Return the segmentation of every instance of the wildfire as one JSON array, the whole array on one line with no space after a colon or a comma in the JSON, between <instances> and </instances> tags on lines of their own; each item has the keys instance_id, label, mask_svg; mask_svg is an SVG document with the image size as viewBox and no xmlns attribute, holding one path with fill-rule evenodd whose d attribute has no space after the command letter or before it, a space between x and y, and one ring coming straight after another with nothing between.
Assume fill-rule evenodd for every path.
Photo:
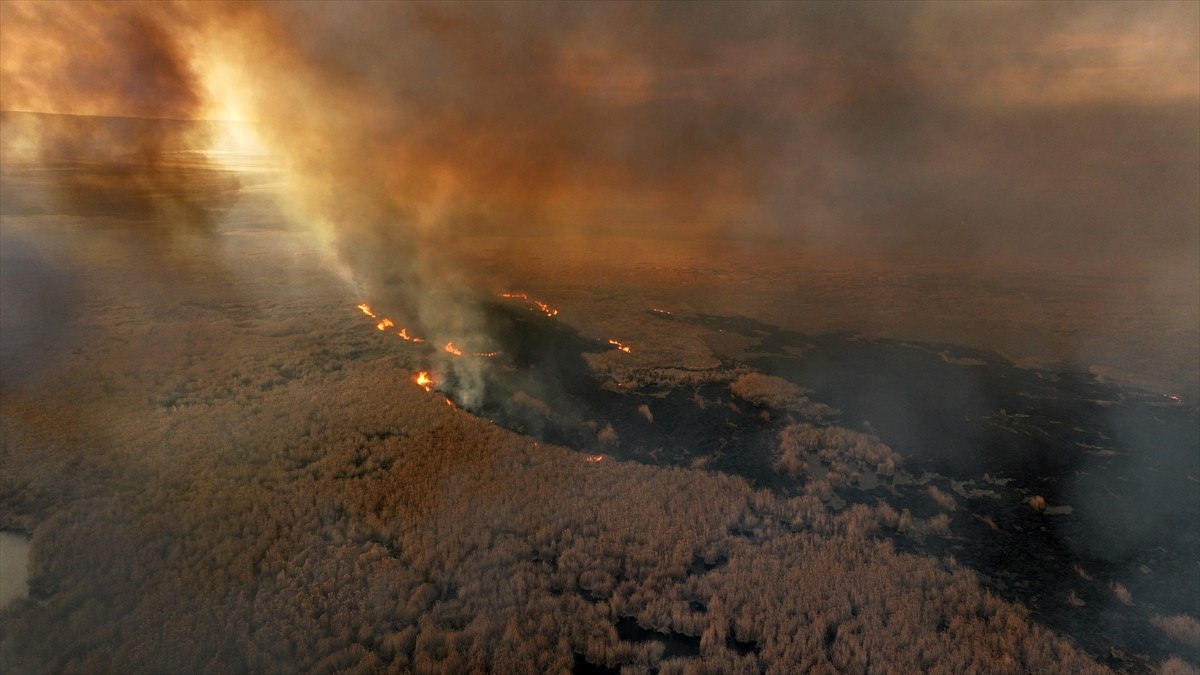
<instances>
[{"instance_id":1,"label":"wildfire","mask_svg":"<svg viewBox=\"0 0 1200 675\"><path fill-rule=\"evenodd\" d=\"M670 316L673 314L669 311L658 308L650 308L653 313L665 316Z\"/></svg>"},{"instance_id":2,"label":"wildfire","mask_svg":"<svg viewBox=\"0 0 1200 675\"><path fill-rule=\"evenodd\" d=\"M446 352L456 356L461 356L465 353L458 347L451 342L448 342L443 348ZM491 358L499 355L499 352L492 351L494 352L472 352L471 355L476 357Z\"/></svg>"},{"instance_id":3,"label":"wildfire","mask_svg":"<svg viewBox=\"0 0 1200 675\"><path fill-rule=\"evenodd\" d=\"M375 324L376 330L383 331L395 327L395 322L391 319L387 317L381 317L366 303L357 305L359 310L369 317L381 319ZM406 341L417 343L425 342L423 338L417 337L410 334L406 328L402 327L395 334Z\"/></svg>"},{"instance_id":4,"label":"wildfire","mask_svg":"<svg viewBox=\"0 0 1200 675\"><path fill-rule=\"evenodd\" d=\"M559 312L559 310L545 303L535 299L530 298L527 293L503 292L497 294L499 298L522 300L532 305L531 310L535 308L540 311L548 317L556 316Z\"/></svg>"},{"instance_id":5,"label":"wildfire","mask_svg":"<svg viewBox=\"0 0 1200 675\"><path fill-rule=\"evenodd\" d=\"M396 324L393 320L387 317L381 317L368 305L364 303L357 306L363 313L370 317L379 319L375 326L380 332L391 328L395 328ZM421 343L426 342L423 338L410 334L406 327L401 327L394 334L401 339L415 343ZM443 349L447 352L456 356L461 356L465 353L451 342L446 344ZM498 356L499 352L474 352L473 356L489 358Z\"/></svg>"},{"instance_id":6,"label":"wildfire","mask_svg":"<svg viewBox=\"0 0 1200 675\"><path fill-rule=\"evenodd\" d=\"M621 342L614 339L608 339L608 344L615 346L619 350L626 353L631 353L631 347Z\"/></svg>"},{"instance_id":7,"label":"wildfire","mask_svg":"<svg viewBox=\"0 0 1200 675\"><path fill-rule=\"evenodd\" d=\"M427 392L431 391L436 382L430 377L428 371L421 371L413 378L415 383Z\"/></svg>"},{"instance_id":8,"label":"wildfire","mask_svg":"<svg viewBox=\"0 0 1200 675\"><path fill-rule=\"evenodd\" d=\"M604 460L604 455L595 454L597 455L587 455L584 460L589 463L596 463L600 462Z\"/></svg>"}]
</instances>

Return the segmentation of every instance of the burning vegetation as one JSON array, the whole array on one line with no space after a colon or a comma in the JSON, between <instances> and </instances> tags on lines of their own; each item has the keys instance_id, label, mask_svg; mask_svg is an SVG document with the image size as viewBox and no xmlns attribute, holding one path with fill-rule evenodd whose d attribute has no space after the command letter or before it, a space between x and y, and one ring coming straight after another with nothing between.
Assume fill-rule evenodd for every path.
<instances>
[{"instance_id":1,"label":"burning vegetation","mask_svg":"<svg viewBox=\"0 0 1200 675\"><path fill-rule=\"evenodd\" d=\"M508 299L519 300L527 303L532 311L539 311L548 317L555 317L559 312L559 310L541 301L531 298L525 293L507 292L497 293L497 297L504 299Z\"/></svg>"},{"instance_id":2,"label":"burning vegetation","mask_svg":"<svg viewBox=\"0 0 1200 675\"><path fill-rule=\"evenodd\" d=\"M395 321L387 317L381 317L366 303L356 305L367 317L380 319L375 324L375 328L380 331L386 331L397 326ZM425 339L411 334L407 327L401 327L395 331L395 335L405 341L416 343L424 343ZM443 346L443 351L454 356L463 356L467 353L450 341ZM499 351L489 351L487 352L469 352L469 355L484 358L491 358L499 355Z\"/></svg>"},{"instance_id":3,"label":"burning vegetation","mask_svg":"<svg viewBox=\"0 0 1200 675\"><path fill-rule=\"evenodd\" d=\"M379 316L369 304L365 303L357 304L358 309L367 316L374 319L380 319L375 324L375 328L380 331L385 331L396 326L395 322L391 318ZM424 339L417 337L411 335L406 327L402 327L394 333L403 340L418 343L424 342Z\"/></svg>"},{"instance_id":4,"label":"burning vegetation","mask_svg":"<svg viewBox=\"0 0 1200 675\"><path fill-rule=\"evenodd\" d=\"M436 384L436 382L432 379L427 371L421 371L412 379L415 383L427 392L431 391Z\"/></svg>"},{"instance_id":5,"label":"burning vegetation","mask_svg":"<svg viewBox=\"0 0 1200 675\"><path fill-rule=\"evenodd\" d=\"M620 351L627 353L631 353L631 348L630 346L615 339L610 338L607 342L611 345L615 347Z\"/></svg>"}]
</instances>

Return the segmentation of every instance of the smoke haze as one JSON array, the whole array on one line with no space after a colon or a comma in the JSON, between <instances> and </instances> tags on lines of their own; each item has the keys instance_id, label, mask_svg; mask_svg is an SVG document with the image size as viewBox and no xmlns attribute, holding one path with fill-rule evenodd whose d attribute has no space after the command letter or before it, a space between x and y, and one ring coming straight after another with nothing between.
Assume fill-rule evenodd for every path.
<instances>
[{"instance_id":1,"label":"smoke haze","mask_svg":"<svg viewBox=\"0 0 1200 675\"><path fill-rule=\"evenodd\" d=\"M325 233L357 282L442 332L444 299L421 301L452 283L456 261L445 253L467 235L523 236L586 232L698 241L772 240L836 256L877 255L903 262L974 261L983 266L1033 262L1060 270L1143 272L1151 268L1169 284L1195 285L1200 210L1199 11L1192 3L887 4L624 4L547 6L482 3L92 4L87 6L5 2L4 109L182 119L243 118L291 171L294 201L307 221ZM143 131L98 145L132 155L140 167L161 167L172 131ZM156 194L173 194L157 168L137 172ZM59 154L52 131L31 142L44 157Z\"/></svg>"},{"instance_id":2,"label":"smoke haze","mask_svg":"<svg viewBox=\"0 0 1200 675\"><path fill-rule=\"evenodd\" d=\"M718 671L836 667L861 671L873 643L896 645L884 670L985 670L1016 653L1029 671L1143 670L1200 656L1193 647L1198 473L1195 400L1200 396L1200 3L960 3L0 2L0 426L0 527L31 533L31 599L1 614L0 671L24 658L48 671L213 670L445 668L510 659L513 671L636 665L682 673L692 658ZM662 639L691 651L663 655Z\"/></svg>"}]
</instances>

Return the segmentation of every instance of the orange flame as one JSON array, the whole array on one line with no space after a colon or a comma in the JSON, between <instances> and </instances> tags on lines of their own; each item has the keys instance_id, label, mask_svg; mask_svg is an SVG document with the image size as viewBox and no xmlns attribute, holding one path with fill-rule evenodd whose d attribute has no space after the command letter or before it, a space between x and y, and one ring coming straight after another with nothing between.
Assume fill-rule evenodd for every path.
<instances>
[{"instance_id":1,"label":"orange flame","mask_svg":"<svg viewBox=\"0 0 1200 675\"><path fill-rule=\"evenodd\" d=\"M614 339L609 339L608 342L611 345L615 346L617 349L626 353L631 353L631 347Z\"/></svg>"},{"instance_id":2,"label":"orange flame","mask_svg":"<svg viewBox=\"0 0 1200 675\"><path fill-rule=\"evenodd\" d=\"M374 325L378 330L385 331L386 329L395 327L395 323L392 319L385 317L379 317L368 304L364 303L357 306L363 313L372 318L377 318L381 319ZM423 338L415 336L409 333L406 327L401 327L395 334L403 340L415 343L422 343L426 341ZM444 348L445 351L456 356L462 356L464 352L452 343L447 343ZM479 357L494 357L499 355L499 352L477 352L472 355Z\"/></svg>"},{"instance_id":3,"label":"orange flame","mask_svg":"<svg viewBox=\"0 0 1200 675\"><path fill-rule=\"evenodd\" d=\"M527 293L505 292L496 294L501 298L521 300L530 303L547 316L552 317L558 314L560 311L538 300L530 298Z\"/></svg>"},{"instance_id":4,"label":"orange flame","mask_svg":"<svg viewBox=\"0 0 1200 675\"><path fill-rule=\"evenodd\" d=\"M600 462L604 460L604 455L587 455L584 460L590 463L596 463Z\"/></svg>"},{"instance_id":5,"label":"orange flame","mask_svg":"<svg viewBox=\"0 0 1200 675\"><path fill-rule=\"evenodd\" d=\"M402 328L395 334L399 337L407 341L418 343L425 342L422 338L410 335L407 330L407 328Z\"/></svg>"},{"instance_id":6,"label":"orange flame","mask_svg":"<svg viewBox=\"0 0 1200 675\"><path fill-rule=\"evenodd\" d=\"M431 391L436 382L432 379L430 377L427 371L420 371L414 378L414 382L428 392Z\"/></svg>"}]
</instances>

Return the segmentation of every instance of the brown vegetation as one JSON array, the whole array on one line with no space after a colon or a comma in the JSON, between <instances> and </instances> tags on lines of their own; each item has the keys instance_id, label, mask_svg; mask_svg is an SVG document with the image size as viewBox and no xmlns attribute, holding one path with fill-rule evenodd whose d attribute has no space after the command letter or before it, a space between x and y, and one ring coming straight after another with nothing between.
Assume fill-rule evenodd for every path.
<instances>
[{"instance_id":1,"label":"brown vegetation","mask_svg":"<svg viewBox=\"0 0 1200 675\"><path fill-rule=\"evenodd\" d=\"M593 664L675 672L1099 672L1103 668L981 587L975 575L950 561L901 553L877 537L875 510L861 505L833 515L817 491L786 499L724 474L610 461L590 462L575 451L534 442L445 405L441 396L413 387L407 377L427 359L421 347L388 339L348 317L346 299L314 285L285 300L264 293L281 269L242 268L221 283L189 276L154 298L118 303L133 286L125 265L116 262L89 277L74 351L52 355L40 380L3 392L0 523L32 531L32 597L0 613L5 640L0 661L50 672L568 672L577 654ZM791 454L812 451L847 464L895 464L900 459L876 439L849 431L794 425L785 434ZM614 626L621 617L698 640L699 655L664 660L662 643L622 641ZM892 519L899 530L915 528L907 510Z\"/></svg>"},{"instance_id":2,"label":"brown vegetation","mask_svg":"<svg viewBox=\"0 0 1200 675\"><path fill-rule=\"evenodd\" d=\"M1165 617L1157 615L1151 618L1151 623L1179 642L1195 647L1200 647L1200 621L1194 617L1182 614Z\"/></svg>"},{"instance_id":3,"label":"brown vegetation","mask_svg":"<svg viewBox=\"0 0 1200 675\"><path fill-rule=\"evenodd\" d=\"M951 511L955 510L957 505L956 501L953 496L941 490L932 484L927 487L927 494L942 508Z\"/></svg>"},{"instance_id":4,"label":"brown vegetation","mask_svg":"<svg viewBox=\"0 0 1200 675\"><path fill-rule=\"evenodd\" d=\"M902 461L900 456L876 437L840 427L820 427L803 423L789 424L780 433L779 455L776 460L776 468L790 475L796 475L807 471L806 456L813 455L833 467L827 478L836 481L848 476L850 464L863 471L872 470L885 475L891 475Z\"/></svg>"},{"instance_id":5,"label":"brown vegetation","mask_svg":"<svg viewBox=\"0 0 1200 675\"><path fill-rule=\"evenodd\" d=\"M819 420L837 415L838 411L825 404L811 400L805 396L806 392L796 385L782 378L763 374L758 372L741 374L731 382L730 389L734 395L756 405L796 411L810 418Z\"/></svg>"}]
</instances>

